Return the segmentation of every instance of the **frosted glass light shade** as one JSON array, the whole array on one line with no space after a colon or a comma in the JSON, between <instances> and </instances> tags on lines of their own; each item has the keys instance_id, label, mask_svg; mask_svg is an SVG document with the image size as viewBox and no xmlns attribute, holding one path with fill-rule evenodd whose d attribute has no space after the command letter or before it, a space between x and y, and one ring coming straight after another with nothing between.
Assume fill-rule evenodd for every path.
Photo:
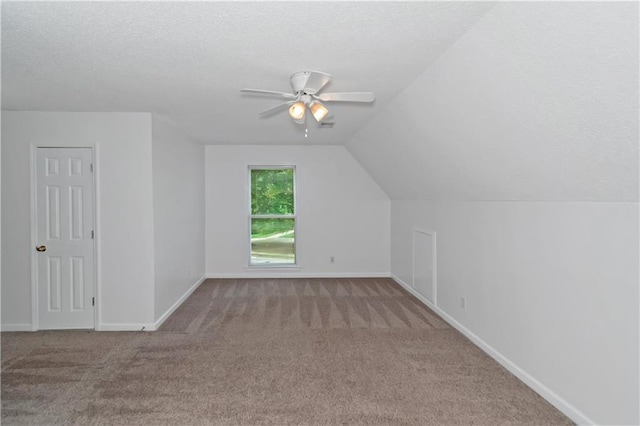
<instances>
[{"instance_id":1,"label":"frosted glass light shade","mask_svg":"<svg viewBox=\"0 0 640 426\"><path fill-rule=\"evenodd\" d=\"M299 102L294 103L289 109L289 115L295 120L300 120L304 118L306 108L304 103L299 101Z\"/></svg>"},{"instance_id":2,"label":"frosted glass light shade","mask_svg":"<svg viewBox=\"0 0 640 426\"><path fill-rule=\"evenodd\" d=\"M327 115L328 113L328 109L322 104L318 102L313 102L310 106L311 111L315 119L319 122L323 120Z\"/></svg>"}]
</instances>

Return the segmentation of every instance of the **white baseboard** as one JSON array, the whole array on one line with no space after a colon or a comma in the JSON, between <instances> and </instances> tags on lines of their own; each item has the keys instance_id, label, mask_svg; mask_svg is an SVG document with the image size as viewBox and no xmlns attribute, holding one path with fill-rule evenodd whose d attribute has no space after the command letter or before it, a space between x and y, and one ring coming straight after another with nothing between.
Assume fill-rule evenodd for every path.
<instances>
[{"instance_id":1,"label":"white baseboard","mask_svg":"<svg viewBox=\"0 0 640 426\"><path fill-rule=\"evenodd\" d=\"M139 331L144 327L145 331L153 328L155 324L147 324L135 323L131 324L123 323L102 323L94 329L97 331ZM37 331L47 331L46 329L34 330L31 324L2 324L1 329L2 332L19 332L30 331L28 332ZM71 328L68 330L77 330L77 328ZM85 330L93 330L91 327ZM62 328L56 330L67 330Z\"/></svg>"},{"instance_id":2,"label":"white baseboard","mask_svg":"<svg viewBox=\"0 0 640 426\"><path fill-rule=\"evenodd\" d=\"M205 279L205 276L202 276L154 323L103 323L96 327L96 330L103 331L156 331L162 324L198 287Z\"/></svg>"},{"instance_id":3,"label":"white baseboard","mask_svg":"<svg viewBox=\"0 0 640 426\"><path fill-rule=\"evenodd\" d=\"M96 327L96 331L155 331L155 326L153 323L149 324L141 323L103 323Z\"/></svg>"},{"instance_id":4,"label":"white baseboard","mask_svg":"<svg viewBox=\"0 0 640 426\"><path fill-rule=\"evenodd\" d=\"M428 301L411 286L400 279L391 273L391 278L427 306L435 312L448 323L455 328L491 357L505 368L573 421L580 425L594 425L595 423L579 410L503 355L492 347L445 312Z\"/></svg>"},{"instance_id":5,"label":"white baseboard","mask_svg":"<svg viewBox=\"0 0 640 426\"><path fill-rule=\"evenodd\" d=\"M1 323L0 330L3 332L15 332L34 331L32 327L32 324L28 323L11 323L7 324L3 323L2 325Z\"/></svg>"},{"instance_id":6,"label":"white baseboard","mask_svg":"<svg viewBox=\"0 0 640 426\"><path fill-rule=\"evenodd\" d=\"M155 323L151 331L159 329L160 327L173 312L202 284L206 278L205 275L203 275L164 313Z\"/></svg>"},{"instance_id":7,"label":"white baseboard","mask_svg":"<svg viewBox=\"0 0 640 426\"><path fill-rule=\"evenodd\" d=\"M264 269L239 273L210 273L206 275L206 279L232 279L271 278L275 279L282 278L284 279L289 278L389 278L391 274L387 273L376 272L366 273L312 273L302 272L280 271L269 271Z\"/></svg>"},{"instance_id":8,"label":"white baseboard","mask_svg":"<svg viewBox=\"0 0 640 426\"><path fill-rule=\"evenodd\" d=\"M199 286L206 279L203 275L154 323L101 323L96 326L96 331L156 331L164 322ZM5 332L33 331L31 324L24 323L26 324L1 324L0 331Z\"/></svg>"}]
</instances>

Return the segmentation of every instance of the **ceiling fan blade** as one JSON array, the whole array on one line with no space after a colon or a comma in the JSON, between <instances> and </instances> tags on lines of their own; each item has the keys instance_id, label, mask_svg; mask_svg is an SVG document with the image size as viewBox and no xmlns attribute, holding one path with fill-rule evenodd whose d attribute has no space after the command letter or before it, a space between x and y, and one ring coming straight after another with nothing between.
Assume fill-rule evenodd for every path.
<instances>
[{"instance_id":1,"label":"ceiling fan blade","mask_svg":"<svg viewBox=\"0 0 640 426\"><path fill-rule=\"evenodd\" d=\"M290 93L275 91L266 90L258 89L242 89L241 92L246 93L262 94L271 95L275 95L280 96L286 98L292 98L290 99L296 98L296 95Z\"/></svg>"},{"instance_id":2,"label":"ceiling fan blade","mask_svg":"<svg viewBox=\"0 0 640 426\"><path fill-rule=\"evenodd\" d=\"M285 109L292 105L296 102L294 99L293 101L289 101L284 103L279 104L273 107L267 109L259 113L260 116L269 116L277 113Z\"/></svg>"},{"instance_id":3,"label":"ceiling fan blade","mask_svg":"<svg viewBox=\"0 0 640 426\"><path fill-rule=\"evenodd\" d=\"M374 93L370 92L337 92L335 93L325 93L314 96L318 99L322 101L334 101L357 102L372 102L376 99Z\"/></svg>"}]
</instances>

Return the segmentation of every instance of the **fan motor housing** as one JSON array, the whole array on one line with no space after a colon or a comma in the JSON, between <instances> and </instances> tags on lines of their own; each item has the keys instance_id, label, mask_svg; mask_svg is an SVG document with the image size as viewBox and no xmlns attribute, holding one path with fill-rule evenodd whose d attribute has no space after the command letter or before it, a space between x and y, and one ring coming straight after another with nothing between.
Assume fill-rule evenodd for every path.
<instances>
[{"instance_id":1,"label":"fan motor housing","mask_svg":"<svg viewBox=\"0 0 640 426\"><path fill-rule=\"evenodd\" d=\"M323 72L313 71L300 71L291 75L290 82L294 92L296 94L302 91L307 94L312 95L321 89L330 79L331 75Z\"/></svg>"},{"instance_id":2,"label":"fan motor housing","mask_svg":"<svg viewBox=\"0 0 640 426\"><path fill-rule=\"evenodd\" d=\"M299 72L292 74L290 78L291 85L295 93L297 93L303 90L306 82L307 81L309 72Z\"/></svg>"}]
</instances>

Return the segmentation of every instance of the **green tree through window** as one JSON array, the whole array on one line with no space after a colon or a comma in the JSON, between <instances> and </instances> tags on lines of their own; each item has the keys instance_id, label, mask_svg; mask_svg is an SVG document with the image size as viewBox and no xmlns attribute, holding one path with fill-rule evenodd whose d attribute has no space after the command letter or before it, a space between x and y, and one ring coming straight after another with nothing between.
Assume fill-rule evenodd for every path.
<instances>
[{"instance_id":1,"label":"green tree through window","mask_svg":"<svg viewBox=\"0 0 640 426\"><path fill-rule=\"evenodd\" d=\"M251 265L290 264L295 264L295 175L294 167L271 168L265 167L250 167L251 206L250 218L251 238Z\"/></svg>"}]
</instances>

